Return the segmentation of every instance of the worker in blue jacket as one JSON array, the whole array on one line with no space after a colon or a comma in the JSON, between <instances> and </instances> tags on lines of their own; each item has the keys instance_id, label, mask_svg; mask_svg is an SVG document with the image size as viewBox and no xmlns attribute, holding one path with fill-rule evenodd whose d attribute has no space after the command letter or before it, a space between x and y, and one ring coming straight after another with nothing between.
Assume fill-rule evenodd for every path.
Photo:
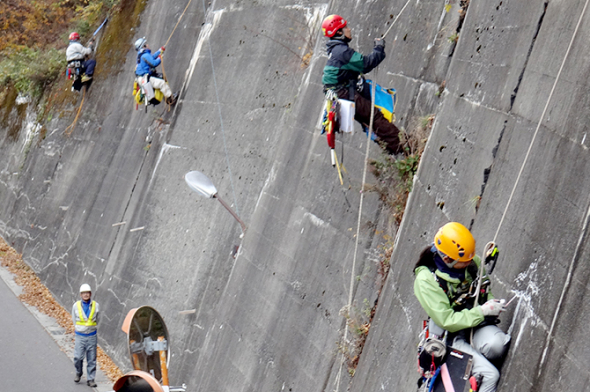
<instances>
[{"instance_id":1,"label":"worker in blue jacket","mask_svg":"<svg viewBox=\"0 0 590 392\"><path fill-rule=\"evenodd\" d=\"M166 103L172 105L176 103L177 98L177 94L173 94L167 82L156 72L156 67L161 64L161 56L165 50L165 46L161 48L153 54L147 43L145 37L139 39L135 43L135 48L137 52L136 79L139 84L145 92L148 102L155 98L154 89L160 90L166 99Z\"/></svg>"}]
</instances>

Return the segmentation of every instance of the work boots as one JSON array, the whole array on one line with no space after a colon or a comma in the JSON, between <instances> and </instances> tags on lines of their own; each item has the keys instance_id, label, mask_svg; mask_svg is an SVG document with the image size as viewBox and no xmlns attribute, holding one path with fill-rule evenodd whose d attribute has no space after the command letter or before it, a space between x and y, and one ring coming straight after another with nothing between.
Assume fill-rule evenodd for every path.
<instances>
[{"instance_id":1,"label":"work boots","mask_svg":"<svg viewBox=\"0 0 590 392\"><path fill-rule=\"evenodd\" d=\"M87 383L88 386L93 388L97 387L97 385L94 380L88 380Z\"/></svg>"},{"instance_id":2,"label":"work boots","mask_svg":"<svg viewBox=\"0 0 590 392\"><path fill-rule=\"evenodd\" d=\"M173 94L170 97L166 98L166 103L171 106L175 104L176 104L178 97L179 93L177 92Z\"/></svg>"},{"instance_id":3,"label":"work boots","mask_svg":"<svg viewBox=\"0 0 590 392\"><path fill-rule=\"evenodd\" d=\"M75 379L74 377L74 382L78 383L79 382L81 378L81 374L76 374Z\"/></svg>"}]
</instances>

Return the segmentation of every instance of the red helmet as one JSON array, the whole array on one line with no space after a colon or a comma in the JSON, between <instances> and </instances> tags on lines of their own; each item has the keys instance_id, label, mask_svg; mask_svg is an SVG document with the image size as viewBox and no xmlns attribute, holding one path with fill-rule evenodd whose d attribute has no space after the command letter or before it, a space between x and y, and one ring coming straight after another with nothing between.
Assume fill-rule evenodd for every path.
<instances>
[{"instance_id":1,"label":"red helmet","mask_svg":"<svg viewBox=\"0 0 590 392\"><path fill-rule=\"evenodd\" d=\"M69 36L69 40L72 41L76 41L80 39L80 35L76 32L72 32Z\"/></svg>"},{"instance_id":2,"label":"red helmet","mask_svg":"<svg viewBox=\"0 0 590 392\"><path fill-rule=\"evenodd\" d=\"M347 21L340 16L334 14L326 17L322 23L322 30L325 36L332 38L336 33L336 32L347 25Z\"/></svg>"}]
</instances>

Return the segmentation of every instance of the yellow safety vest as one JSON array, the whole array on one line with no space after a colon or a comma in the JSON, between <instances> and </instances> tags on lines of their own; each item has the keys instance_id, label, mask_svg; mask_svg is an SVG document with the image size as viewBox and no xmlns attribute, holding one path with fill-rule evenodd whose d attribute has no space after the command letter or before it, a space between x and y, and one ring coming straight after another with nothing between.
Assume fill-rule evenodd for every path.
<instances>
[{"instance_id":1,"label":"yellow safety vest","mask_svg":"<svg viewBox=\"0 0 590 392\"><path fill-rule=\"evenodd\" d=\"M90 326L96 326L97 324L95 320L94 319L96 307L96 302L94 301L91 302L91 308L89 317L87 319L81 304L81 301L77 301L78 313L81 320L76 322L77 325Z\"/></svg>"}]
</instances>

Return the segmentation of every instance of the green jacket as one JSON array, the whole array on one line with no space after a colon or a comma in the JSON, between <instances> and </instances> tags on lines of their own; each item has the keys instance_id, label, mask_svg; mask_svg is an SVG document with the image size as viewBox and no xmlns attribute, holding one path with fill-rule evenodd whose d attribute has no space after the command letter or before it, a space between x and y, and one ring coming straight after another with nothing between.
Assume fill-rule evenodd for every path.
<instances>
[{"instance_id":1,"label":"green jacket","mask_svg":"<svg viewBox=\"0 0 590 392\"><path fill-rule=\"evenodd\" d=\"M475 307L471 309L464 309L460 311L456 311L451 305L449 298L455 293L462 282L457 278L452 278L448 274L436 269L434 273L426 266L419 266L415 270L414 292L418 300L429 317L440 327L452 333L465 329L475 327L485 320L480 307ZM435 277L434 274L440 279L446 280L448 289L448 295L444 291ZM465 270L465 282L470 284L475 277L470 276L469 272ZM473 261L479 268L481 259L476 255ZM488 300L494 297L488 294Z\"/></svg>"}]
</instances>

